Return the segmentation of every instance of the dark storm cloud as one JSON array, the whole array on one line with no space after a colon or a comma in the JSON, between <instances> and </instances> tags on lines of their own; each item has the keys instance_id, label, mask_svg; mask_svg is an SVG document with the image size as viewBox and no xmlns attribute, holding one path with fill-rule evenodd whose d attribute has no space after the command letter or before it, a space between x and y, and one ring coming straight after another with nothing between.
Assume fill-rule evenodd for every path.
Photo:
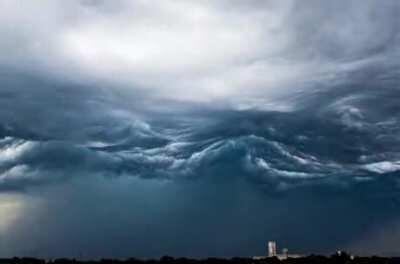
<instances>
[{"instance_id":1,"label":"dark storm cloud","mask_svg":"<svg viewBox=\"0 0 400 264\"><path fill-rule=\"evenodd\" d=\"M309 96L303 108L293 112L274 112L213 110L213 117L208 116L209 109L203 113L192 111L191 118L185 117L170 119L162 115L162 122L158 120L156 113L152 113L151 125L142 121L123 118L111 122L100 112L94 112L95 122L90 115L83 116L74 123L63 122L58 131L45 126L35 131L17 131L10 122L3 129L4 138L2 148L5 154L3 165L3 186L15 186L20 182L22 186L37 181L41 183L69 177L40 177L41 170L45 174L57 173L72 175L82 170L107 176L126 176L180 180L213 177L231 177L234 173L263 186L267 192L282 191L298 186L319 184L338 185L357 184L361 182L378 180L380 174L395 173L400 169L398 152L399 144L396 136L399 132L398 119L397 89L379 87L368 93L362 91L375 83L371 80L355 83L351 93L344 87L338 87L333 91L313 98ZM65 106L59 114L75 111L78 105ZM48 120L58 120L49 115ZM382 101L386 101L385 105L378 105ZM87 111L85 107L78 111ZM358 92L356 86L362 87ZM64 134L67 129L73 130ZM31 175L25 177L20 174ZM53 131L52 137L48 136Z\"/></svg>"},{"instance_id":2,"label":"dark storm cloud","mask_svg":"<svg viewBox=\"0 0 400 264\"><path fill-rule=\"evenodd\" d=\"M364 252L374 245L361 243L359 239L379 237L380 246L399 237L379 228L381 222L398 228L400 154L399 125L399 1L306 1L262 1L203 3L195 1L166 1L156 5L141 1L71 1L67 3L44 1L41 5L4 0L0 9L0 176L0 198L11 193L17 196L15 204L0 199L0 213L13 220L0 220L3 254L21 254L47 256L157 256L165 254L192 256L221 256L263 254L266 239L275 239L291 248L326 252L336 247L347 247Z\"/></svg>"}]
</instances>

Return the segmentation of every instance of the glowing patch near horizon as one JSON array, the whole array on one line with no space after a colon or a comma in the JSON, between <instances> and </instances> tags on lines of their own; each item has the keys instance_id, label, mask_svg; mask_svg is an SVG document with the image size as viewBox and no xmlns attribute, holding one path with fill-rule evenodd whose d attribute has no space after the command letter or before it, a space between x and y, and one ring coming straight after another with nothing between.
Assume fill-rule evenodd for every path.
<instances>
[{"instance_id":1,"label":"glowing patch near horizon","mask_svg":"<svg viewBox=\"0 0 400 264\"><path fill-rule=\"evenodd\" d=\"M0 233L2 233L6 232L17 219L21 216L24 208L25 207L23 201L18 196L3 194L5 195L0 195Z\"/></svg>"}]
</instances>

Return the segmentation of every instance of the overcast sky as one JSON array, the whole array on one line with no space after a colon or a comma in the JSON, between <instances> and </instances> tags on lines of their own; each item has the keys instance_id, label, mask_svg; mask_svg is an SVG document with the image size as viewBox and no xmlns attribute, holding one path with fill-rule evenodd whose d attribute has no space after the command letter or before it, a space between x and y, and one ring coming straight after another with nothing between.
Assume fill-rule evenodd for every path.
<instances>
[{"instance_id":1,"label":"overcast sky","mask_svg":"<svg viewBox=\"0 0 400 264\"><path fill-rule=\"evenodd\" d=\"M400 89L400 3L396 0L290 1L151 1L105 0L38 1L0 0L0 256L25 255L44 257L157 257L165 255L200 257L213 256L248 256L264 254L267 240L275 240L290 251L328 253L340 248L363 254L400 254L397 246L400 241Z\"/></svg>"}]
</instances>

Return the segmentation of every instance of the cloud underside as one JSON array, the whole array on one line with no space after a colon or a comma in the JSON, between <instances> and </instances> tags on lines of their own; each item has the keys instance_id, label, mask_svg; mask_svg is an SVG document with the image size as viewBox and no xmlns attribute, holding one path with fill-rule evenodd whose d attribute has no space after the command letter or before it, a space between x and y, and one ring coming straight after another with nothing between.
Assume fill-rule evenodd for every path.
<instances>
[{"instance_id":1,"label":"cloud underside","mask_svg":"<svg viewBox=\"0 0 400 264\"><path fill-rule=\"evenodd\" d=\"M43 257L76 256L85 248L84 257L127 256L152 257L167 254L190 256L225 256L263 254L266 239L275 239L291 249L329 253L336 247L353 248L363 253L393 251L399 238L400 146L400 48L400 2L396 0L311 1L169 1L81 0L62 1L44 0L39 4L29 1L1 0L0 5L0 211L1 255L37 255Z\"/></svg>"},{"instance_id":2,"label":"cloud underside","mask_svg":"<svg viewBox=\"0 0 400 264\"><path fill-rule=\"evenodd\" d=\"M398 185L397 175L400 168L398 109L396 99L398 90L382 87L379 92L367 91L363 83L357 83L362 88L357 94L354 87L351 93L340 87L329 94L306 98L305 107L292 112L259 111L212 110L192 111L190 115L185 112L176 112L174 117L166 116L161 113L141 114L141 120L125 109L114 109L115 113L106 115L101 111L78 118L80 111L92 111L97 105L78 108L75 104L48 114L51 122L59 122L65 115L75 117L56 127L46 122L39 128L28 122L29 126L21 126L13 119L2 116L5 122L0 131L0 185L2 190L23 190L32 186L58 182L88 175L103 177L134 177L167 181L181 181L226 179L240 177L259 186L268 192L286 191L295 187L321 185L344 189L361 185L369 186L381 181L394 186ZM24 112L33 105L14 110Z\"/></svg>"}]
</instances>

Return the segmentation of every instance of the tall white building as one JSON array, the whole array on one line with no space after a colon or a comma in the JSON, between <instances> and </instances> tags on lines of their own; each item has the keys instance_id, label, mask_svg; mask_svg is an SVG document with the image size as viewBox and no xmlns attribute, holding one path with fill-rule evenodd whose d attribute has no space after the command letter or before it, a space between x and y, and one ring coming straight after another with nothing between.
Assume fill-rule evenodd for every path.
<instances>
[{"instance_id":1,"label":"tall white building","mask_svg":"<svg viewBox=\"0 0 400 264\"><path fill-rule=\"evenodd\" d=\"M276 242L274 241L269 241L268 244L268 256L271 257L275 257L277 254Z\"/></svg>"},{"instance_id":2,"label":"tall white building","mask_svg":"<svg viewBox=\"0 0 400 264\"><path fill-rule=\"evenodd\" d=\"M282 253L280 254L277 253L277 246L275 241L269 241L268 244L268 248L267 255L265 256L254 256L253 259L255 259L259 260L264 259L268 257L276 257L281 260L284 260L290 258L301 258L305 256L306 255L300 254L289 254L289 252L287 248L283 248Z\"/></svg>"}]
</instances>

